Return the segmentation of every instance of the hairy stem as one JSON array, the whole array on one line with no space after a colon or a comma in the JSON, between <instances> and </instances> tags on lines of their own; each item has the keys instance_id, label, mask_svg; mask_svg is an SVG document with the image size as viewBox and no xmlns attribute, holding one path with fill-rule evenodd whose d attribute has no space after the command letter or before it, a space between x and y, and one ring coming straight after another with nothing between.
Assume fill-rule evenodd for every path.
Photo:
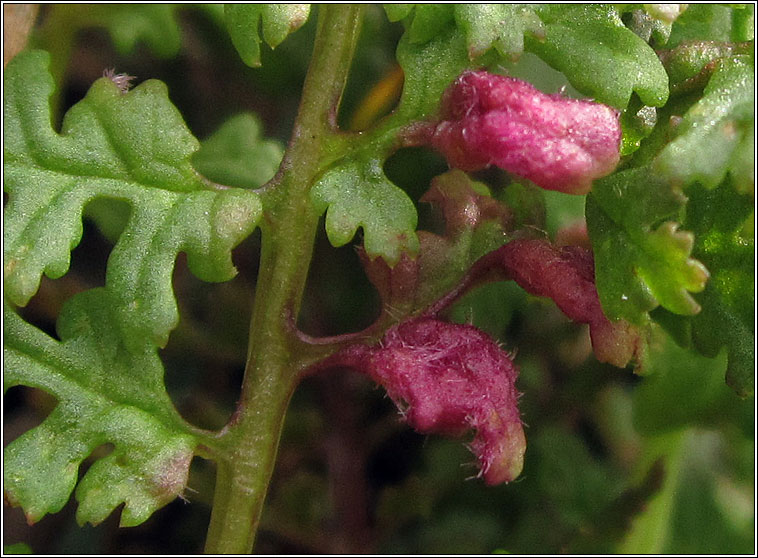
<instances>
[{"instance_id":1,"label":"hairy stem","mask_svg":"<svg viewBox=\"0 0 758 558\"><path fill-rule=\"evenodd\" d=\"M220 437L220 445L227 450L218 461L216 491L206 547L207 553L249 553L252 549L268 484L272 473L286 409L299 377L298 341L293 336L288 319L297 315L303 294L319 216L312 208L308 192L324 165L341 146L335 122L338 105L348 74L364 6L343 4L319 6L317 35L293 135L279 173L264 193L265 213L262 228L262 249L260 270L250 331L248 356L241 396L233 419Z\"/></svg>"}]
</instances>

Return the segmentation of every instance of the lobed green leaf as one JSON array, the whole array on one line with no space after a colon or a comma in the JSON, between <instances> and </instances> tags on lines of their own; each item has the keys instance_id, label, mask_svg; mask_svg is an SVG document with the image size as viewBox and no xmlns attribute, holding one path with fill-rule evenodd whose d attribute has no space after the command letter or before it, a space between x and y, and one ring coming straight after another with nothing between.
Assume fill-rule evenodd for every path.
<instances>
[{"instance_id":1,"label":"lobed green leaf","mask_svg":"<svg viewBox=\"0 0 758 558\"><path fill-rule=\"evenodd\" d=\"M543 26L541 20L530 6L515 4L455 4L455 19L458 26L466 34L469 58L473 60L493 47L500 56L511 59L516 59L521 55L524 49L524 35L528 34L540 37L543 31Z\"/></svg>"},{"instance_id":2,"label":"lobed green leaf","mask_svg":"<svg viewBox=\"0 0 758 558\"><path fill-rule=\"evenodd\" d=\"M257 67L261 65L260 56L260 44L261 40L259 26L262 30L263 38L270 47L274 48L283 42L289 34L297 30L307 21L310 10L310 4L226 4L225 9L225 21L233 43L245 64L252 67Z\"/></svg>"},{"instance_id":3,"label":"lobed green leaf","mask_svg":"<svg viewBox=\"0 0 758 558\"><path fill-rule=\"evenodd\" d=\"M676 128L674 139L663 149L654 162L654 169L675 186L682 187L698 182L711 189L721 183L727 173L734 167L737 180L734 185L742 192L753 192L754 178L751 160L754 156L753 141L755 93L754 88L755 77L752 57L743 55L719 59L701 99L690 108Z\"/></svg>"},{"instance_id":4,"label":"lobed green leaf","mask_svg":"<svg viewBox=\"0 0 758 558\"><path fill-rule=\"evenodd\" d=\"M369 258L383 257L391 266L398 262L403 252L415 253L418 249L418 239L416 235L417 215L414 204L403 191L388 180L377 160L365 161L346 161L326 172L311 190L311 199L316 209L320 213L326 210L326 233L333 246L343 246L353 238L359 227L364 230L364 246Z\"/></svg>"},{"instance_id":5,"label":"lobed green leaf","mask_svg":"<svg viewBox=\"0 0 758 558\"><path fill-rule=\"evenodd\" d=\"M714 190L707 190L701 187L691 189L685 225L696 233L695 255L707 265L712 275L707 287L700 298L704 310L691 320L692 334L695 345L705 356L716 356L723 346L727 348L728 360L726 372L727 384L743 397L754 393L755 351L755 267L754 236L743 233L743 225L754 209L753 196L737 194L727 181Z\"/></svg>"},{"instance_id":6,"label":"lobed green leaf","mask_svg":"<svg viewBox=\"0 0 758 558\"><path fill-rule=\"evenodd\" d=\"M618 8L611 5L567 5L563 4L521 5L480 4L474 5L418 5L406 4L384 6L391 21L403 20L406 25L405 42L420 47L448 35L449 55L460 56L461 45L467 57L459 72L492 48L503 58L513 62L525 50L535 53L553 67L564 73L574 87L582 93L599 101L621 109L625 108L634 91L647 106L662 106L668 98L668 78L658 56L645 40L624 25ZM404 67L407 79L414 75ZM402 46L397 53L401 58Z\"/></svg>"},{"instance_id":7,"label":"lobed green leaf","mask_svg":"<svg viewBox=\"0 0 758 558\"><path fill-rule=\"evenodd\" d=\"M175 411L162 383L162 369L155 346L146 341L139 346L126 347L112 323L114 311L106 289L99 288L84 292L70 300L61 318L60 343L25 322L5 304L4 311L4 389L21 384L43 389L55 395L60 402L42 424L18 437L4 449L4 488L10 503L22 506L30 522L36 522L48 513L55 513L65 505L77 481L79 465L98 447L107 443L114 444L114 451L89 469L76 491L80 506L76 516L80 522L99 523L124 501L121 525L135 525L147 519L151 513L181 494L186 484L189 465L197 440Z\"/></svg>"},{"instance_id":8,"label":"lobed green leaf","mask_svg":"<svg viewBox=\"0 0 758 558\"><path fill-rule=\"evenodd\" d=\"M404 71L405 79L402 97L396 113L408 119L421 119L436 112L439 99L445 89L456 76L472 65L472 61L492 48L512 60L518 57L523 49L523 33L528 32L538 32L541 24L533 11L526 7L490 4L472 5L433 5L400 4L384 6L390 21L404 20L406 31L398 44L397 59Z\"/></svg>"},{"instance_id":9,"label":"lobed green leaf","mask_svg":"<svg viewBox=\"0 0 758 558\"><path fill-rule=\"evenodd\" d=\"M524 50L524 33L540 34L543 25L531 5L475 4L402 4L398 5L384 5L390 21L405 20L408 38L411 43L423 44L444 33L453 23L464 36L470 60L474 60L492 48L502 56L512 59L518 58Z\"/></svg>"},{"instance_id":10,"label":"lobed green leaf","mask_svg":"<svg viewBox=\"0 0 758 558\"><path fill-rule=\"evenodd\" d=\"M654 50L642 39L624 25L617 8L610 5L553 5L545 4L536 9L544 27L544 35L534 37L527 35L526 48L539 56L555 68L563 72L576 89L600 102L622 109L626 107L634 91L646 106L662 106L668 98L668 79L664 69Z\"/></svg>"},{"instance_id":11,"label":"lobed green leaf","mask_svg":"<svg viewBox=\"0 0 758 558\"><path fill-rule=\"evenodd\" d=\"M21 384L46 390L59 400L54 412L38 427L25 433L6 447L4 479L9 501L22 506L31 522L62 508L76 484L79 466L99 445L113 444L113 452L95 462L77 487L78 521L98 523L124 501L121 525L136 525L183 492L198 434L177 415L163 384L163 371L157 352L179 320L170 277L178 251L187 252L189 266L202 280L229 280L235 273L230 250L252 231L262 209L255 193L235 188L212 190L189 162L198 145L167 96L165 85L151 80L125 94L106 77L95 82L85 98L66 114L60 135L52 129L47 99L52 93L52 79L46 71L47 53L32 50L17 57L7 67L5 87L4 179L9 198L5 211L4 270L6 301L24 306L37 290L43 272L54 279L67 272L71 250L82 235L81 214L91 200L114 199L128 202L132 211L109 258L104 286L79 293L66 302L56 323L60 342L22 320L7 304L4 311L4 389Z\"/></svg>"},{"instance_id":12,"label":"lobed green leaf","mask_svg":"<svg viewBox=\"0 0 758 558\"><path fill-rule=\"evenodd\" d=\"M687 315L697 313L701 307L689 293L702 291L709 274L702 264L690 257L694 239L690 233L679 231L674 220L686 199L646 167L619 172L597 181L587 199L586 210L587 224L595 255L596 281L604 311L612 318L622 318L636 324L646 323L646 312L660 305L675 313Z\"/></svg>"},{"instance_id":13,"label":"lobed green leaf","mask_svg":"<svg viewBox=\"0 0 758 558\"><path fill-rule=\"evenodd\" d=\"M167 96L164 84L149 80L125 95L106 78L97 81L84 99L67 113L60 136L52 130L44 101L52 89L52 81L44 71L47 55L39 51L16 58L7 70L5 105L5 187L10 196L5 215L4 248L4 278L7 297L16 304L25 305L38 288L42 273L55 279L68 271L70 252L82 235L81 213L87 202L102 196L130 202L133 210L125 229L110 257L105 283L118 297L122 319L130 323L127 327L151 336L161 346L179 319L170 283L173 261L179 251L187 252L191 269L202 279L212 281L228 280L235 273L230 250L253 230L262 208L255 193L233 189L212 192L188 161L198 145Z\"/></svg>"},{"instance_id":14,"label":"lobed green leaf","mask_svg":"<svg viewBox=\"0 0 758 558\"><path fill-rule=\"evenodd\" d=\"M418 120L432 115L438 110L439 100L447 86L470 64L466 52L464 38L451 27L444 33L424 43L414 43L406 32L400 40L397 50L397 59L403 70L405 78L402 95L394 115L406 121Z\"/></svg>"}]
</instances>

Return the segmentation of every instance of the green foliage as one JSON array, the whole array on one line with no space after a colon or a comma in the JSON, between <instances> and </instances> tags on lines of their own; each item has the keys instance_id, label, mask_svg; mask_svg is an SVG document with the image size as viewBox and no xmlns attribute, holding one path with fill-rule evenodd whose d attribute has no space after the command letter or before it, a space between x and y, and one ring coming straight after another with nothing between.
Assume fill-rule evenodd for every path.
<instances>
[{"instance_id":1,"label":"green foliage","mask_svg":"<svg viewBox=\"0 0 758 558\"><path fill-rule=\"evenodd\" d=\"M200 6L200 11L177 19L181 5L50 5L33 43L51 52L24 52L6 66L4 90L4 390L45 416L30 430L26 414L4 453L5 497L32 522L61 511L74 493L77 523L99 523L119 509L121 526L144 525L121 538L181 528L182 553L199 551L214 482L210 462L189 468L195 454L214 460L220 481L211 526L256 523L248 505L228 506L241 491L261 502L268 482L272 487L256 550L265 552L368 553L746 553L753 547L755 315L754 202L754 6L747 4L692 4L679 14L654 5L389 4L366 16L348 85L348 116L371 81L400 64L405 80L384 101L400 100L392 112L353 133L336 129L340 89L315 79L329 95L299 110L326 106L313 136L298 115L292 138L266 139L262 130L285 130L292 123L284 109L296 107L318 17L343 7L283 5ZM477 480L462 481L466 450L460 443L415 436L401 425L381 392L343 372L302 382L291 401L275 476L269 476L285 408L305 367L356 337L320 337L361 329L360 340L378 339L389 324L417 313L450 292L461 295L446 318L479 326L511 352L520 371L521 411L529 441L523 479L490 489ZM436 118L444 89L465 69L483 67L526 79L547 92L590 97L619 109L623 133L620 166L583 197L545 191L493 169L474 174L447 170L443 159L414 145L414 133ZM594 362L585 330L572 326L548 301L534 299L512 282L489 283L455 293L473 260L509 240L537 229L556 239L579 241L584 214L595 259L596 286L606 315L641 325L650 343L642 379ZM169 74L208 102L190 104L153 79L125 93L107 78L98 79L66 113L58 133L58 105L81 97L78 84L115 65L105 54L75 40L88 26L106 29L122 64L134 64L141 76ZM111 244L103 284L84 277L71 255L82 239L83 219L90 219ZM251 235L260 220L263 233L234 253L238 267L259 273L211 291L174 263L182 252L193 274L204 281L225 282L236 274L231 251ZM193 127L229 118L201 143L190 133L182 114ZM241 326L254 286L256 294L249 348ZM202 320L211 314L230 323L214 332L201 331ZM34 550L69 548L71 531L62 544L31 540ZM262 41L274 50L264 54L265 68L242 71L232 43L247 66L261 66ZM239 464L264 472L263 479L229 474ZM362 272L351 242L356 240L371 261ZM190 503L145 520L179 496ZM109 523L78 536L111 538ZM223 423L237 410L220 432L203 431L193 424ZM293 145L305 141L312 159L298 159ZM249 359L240 397L238 378L245 353ZM458 228L453 218L470 218L476 208L479 220ZM9 545L5 553L31 552L27 545ZM256 437L237 427L262 424ZM182 401L165 385L181 384ZM316 234L317 215L326 226Z\"/></svg>"},{"instance_id":2,"label":"green foliage","mask_svg":"<svg viewBox=\"0 0 758 558\"><path fill-rule=\"evenodd\" d=\"M102 21L109 31L115 47L122 53L131 52L140 41L144 41L157 56L168 58L178 54L181 44L180 30L174 15L176 5L154 4L122 4L113 9L99 8L102 14Z\"/></svg>"},{"instance_id":3,"label":"green foliage","mask_svg":"<svg viewBox=\"0 0 758 558\"><path fill-rule=\"evenodd\" d=\"M243 113L230 118L215 132L203 142L200 148L192 157L192 165L206 177L220 184L241 188L253 189L262 186L273 177L280 164L284 150L279 142L262 139L262 128L258 117L251 113Z\"/></svg>"},{"instance_id":4,"label":"green foliage","mask_svg":"<svg viewBox=\"0 0 758 558\"><path fill-rule=\"evenodd\" d=\"M723 376L726 366L726 359L723 353L713 358L704 357L679 346L668 336L660 335L654 347L655 355L651 360L650 373L636 389L634 395L634 420L637 431L645 435L658 435L678 431L689 426L707 427L720 424L738 424L747 432L750 428L752 402L742 401L723 383ZM677 405L672 405L672 400L678 400Z\"/></svg>"},{"instance_id":5,"label":"green foliage","mask_svg":"<svg viewBox=\"0 0 758 558\"><path fill-rule=\"evenodd\" d=\"M311 196L314 205L320 214L328 207L326 218L326 232L333 246L342 246L351 240L359 227L363 228L365 249L371 259L381 255L392 265L397 262L404 251L415 253L418 248L418 240L415 233L417 216L413 204L404 192L387 180L377 160L365 162L348 162L329 171L314 185Z\"/></svg>"},{"instance_id":6,"label":"green foliage","mask_svg":"<svg viewBox=\"0 0 758 558\"><path fill-rule=\"evenodd\" d=\"M104 197L129 201L133 212L109 259L105 285L71 297L58 319L59 342L19 318L7 304L5 310L5 389L23 383L52 393L60 403L42 424L14 441L5 451L5 485L11 501L23 506L31 522L62 508L76 484L79 465L98 445L113 443L113 452L94 463L77 487L79 522L100 522L123 501L122 525L134 525L145 521L154 511L182 493L197 437L176 413L162 383L163 369L156 352L179 321L170 278L177 252L187 251L190 266L203 280L224 281L235 274L229 250L251 232L262 208L254 193L238 190L211 191L188 162L198 144L167 97L164 84L149 81L125 94L107 78L96 81L85 98L67 113L60 135L52 130L45 100L52 94L52 81L46 70L47 54L35 50L15 58L7 68L4 114L5 184L10 197L5 214L4 272L6 298L23 306L38 289L42 273L56 279L68 271L70 252L82 235L81 212L88 200Z\"/></svg>"},{"instance_id":7,"label":"green foliage","mask_svg":"<svg viewBox=\"0 0 758 558\"><path fill-rule=\"evenodd\" d=\"M3 551L6 554L33 554L32 549L27 544L23 543L17 543L13 544L4 546Z\"/></svg>"},{"instance_id":8,"label":"green foliage","mask_svg":"<svg viewBox=\"0 0 758 558\"><path fill-rule=\"evenodd\" d=\"M422 44L427 42L437 35L442 33L453 21L454 6L446 4L430 4L404 5L400 4L395 7L390 6L386 7L388 15L391 21L396 21L407 18L407 38L411 44Z\"/></svg>"},{"instance_id":9,"label":"green foliage","mask_svg":"<svg viewBox=\"0 0 758 558\"><path fill-rule=\"evenodd\" d=\"M674 47L686 41L697 40L705 40L731 42L738 42L754 40L754 26L753 22L754 6L750 4L733 4L729 5L713 4L692 4L677 18L672 27L672 32L667 46Z\"/></svg>"},{"instance_id":10,"label":"green foliage","mask_svg":"<svg viewBox=\"0 0 758 558\"><path fill-rule=\"evenodd\" d=\"M41 388L55 395L60 403L42 424L13 441L4 451L4 486L10 502L23 507L29 522L36 522L46 514L60 511L77 483L79 466L96 448L106 443L114 444L113 452L95 462L78 484L76 495L79 502L77 521L99 523L124 501L125 506L121 516L121 526L142 524L154 511L183 493L193 451L198 441L176 414L162 384L162 370L155 346L146 341L139 346L128 346L112 326L112 303L105 289L94 289L72 299L59 321L60 343L23 321L9 308L5 308L4 389L21 384Z\"/></svg>"},{"instance_id":11,"label":"green foliage","mask_svg":"<svg viewBox=\"0 0 758 558\"><path fill-rule=\"evenodd\" d=\"M50 71L59 91L63 84L64 74L75 45L78 33L90 27L106 29L118 54L125 55L133 53L141 46L147 46L150 52L159 57L170 58L177 55L181 47L181 35L177 19L177 4L146 4L125 3L110 5L86 4L51 4L42 24L42 32L33 44L48 51L51 58ZM61 102L56 92L51 99L53 115L57 116Z\"/></svg>"},{"instance_id":12,"label":"green foliage","mask_svg":"<svg viewBox=\"0 0 758 558\"><path fill-rule=\"evenodd\" d=\"M495 49L500 56L507 58L516 58L524 51L524 35L528 33L539 37L543 32L542 22L531 8L523 5L513 4L460 4L455 6L455 16L457 25L462 29L466 36L469 56L472 60L483 54L491 48Z\"/></svg>"},{"instance_id":13,"label":"green foliage","mask_svg":"<svg viewBox=\"0 0 758 558\"><path fill-rule=\"evenodd\" d=\"M452 29L448 27L446 31L423 43L414 42L409 33L405 33L401 39L397 49L397 59L404 72L405 78L402 95L396 111L397 116L407 120L421 119L437 112L440 97L447 86L469 63L466 55L464 38Z\"/></svg>"},{"instance_id":14,"label":"green foliage","mask_svg":"<svg viewBox=\"0 0 758 558\"><path fill-rule=\"evenodd\" d=\"M606 5L542 5L537 12L544 24L544 35L528 39L527 48L564 73L575 88L587 96L620 109L626 106L634 91L646 105L661 106L666 102L668 95L667 76L655 52L639 37L625 27L616 8Z\"/></svg>"},{"instance_id":15,"label":"green foliage","mask_svg":"<svg viewBox=\"0 0 758 558\"><path fill-rule=\"evenodd\" d=\"M260 56L260 43L259 26L262 27L263 38L270 47L274 48L283 42L289 34L295 31L307 21L310 9L310 4L230 4L225 6L225 18L230 36L242 59L249 66L256 67L261 65Z\"/></svg>"},{"instance_id":16,"label":"green foliage","mask_svg":"<svg viewBox=\"0 0 758 558\"><path fill-rule=\"evenodd\" d=\"M745 45L709 42L685 43L682 29L687 29L686 39L731 39L736 32L731 27L738 11L720 6L694 6L675 21L669 50L661 55L677 99L661 111L655 129L637 133L640 148L631 165L642 165L616 174L597 182L587 201L588 228L595 247L597 282L604 309L611 315L644 324L647 312L661 305L652 315L686 346L697 348L703 355L714 357L724 345L728 347L727 383L743 396L753 394L754 348L754 265L752 237L741 232L753 206L754 176L754 61ZM698 19L699 25L682 26L694 12L709 15ZM633 125L625 128L625 134L635 129ZM675 317L670 312L689 317Z\"/></svg>"},{"instance_id":17,"label":"green foliage","mask_svg":"<svg viewBox=\"0 0 758 558\"><path fill-rule=\"evenodd\" d=\"M42 272L53 279L67 273L70 251L82 236L81 211L86 202L100 196L129 200L133 207L127 228L113 252L106 282L130 327L149 333L159 346L165 344L169 331L175 327L178 317L171 292L170 274L176 252L187 251L192 269L205 280L226 280L235 274L228 251L251 231L262 208L255 194L238 190L211 191L188 162L198 145L167 98L164 84L148 81L125 95L107 78L96 81L87 97L67 113L60 136L51 129L44 101L51 94L52 83L45 71L46 55L38 51L15 59L6 79L4 144L6 189L11 196L5 219L4 275L7 298L23 306L37 290ZM32 181L34 189L23 187Z\"/></svg>"},{"instance_id":18,"label":"green foliage","mask_svg":"<svg viewBox=\"0 0 758 558\"><path fill-rule=\"evenodd\" d=\"M711 41L707 42L699 41L697 42L686 42L674 48L662 51L660 56L669 76L669 84L672 95L695 91L703 87L704 80L709 77L717 67L716 63L719 59L726 58L736 55L749 55L751 51L750 43L730 43Z\"/></svg>"},{"instance_id":19,"label":"green foliage","mask_svg":"<svg viewBox=\"0 0 758 558\"><path fill-rule=\"evenodd\" d=\"M603 308L612 318L623 318L633 323L642 324L646 321L645 313L660 305L679 314L693 314L699 312L699 306L688 292L701 292L709 275L703 265L690 257L694 240L692 234L680 231L673 219L684 203L684 197L646 167L619 172L597 181L587 201L587 222L597 260L596 279Z\"/></svg>"},{"instance_id":20,"label":"green foliage","mask_svg":"<svg viewBox=\"0 0 758 558\"><path fill-rule=\"evenodd\" d=\"M453 21L461 31L453 36L463 36L471 61L492 48L507 61L518 58L524 49L534 53L567 76L574 87L584 94L621 109L625 107L634 91L647 105L660 106L666 102L668 95L668 80L662 64L652 49L622 23L621 15L616 8L606 5L585 6L541 5L534 8L517 5L480 4L476 5L392 5L386 8L391 20L404 20L407 24L406 40L413 45L422 45L451 31ZM448 49L460 49L451 43ZM417 75L406 70L408 77Z\"/></svg>"},{"instance_id":21,"label":"green foliage","mask_svg":"<svg viewBox=\"0 0 758 558\"><path fill-rule=\"evenodd\" d=\"M754 152L753 138L754 122L754 68L751 56L736 56L722 59L718 62L701 99L690 108L675 129L673 140L664 148L655 161L655 172L677 187L684 187L696 181L707 187L712 188L721 183L727 172L736 174L735 186L742 192L751 192L754 184L753 165L747 163Z\"/></svg>"},{"instance_id":22,"label":"green foliage","mask_svg":"<svg viewBox=\"0 0 758 558\"><path fill-rule=\"evenodd\" d=\"M130 53L141 43L147 45L154 54L160 57L169 58L177 54L181 46L181 35L175 12L178 6L165 4L120 4L112 6L96 5L72 5L53 5L45 23L57 39L62 36L58 33L72 34L66 39L73 41L73 34L80 29L88 27L103 27L107 30L116 49L123 54ZM56 45L67 48L71 45ZM58 29L59 24L63 29Z\"/></svg>"},{"instance_id":23,"label":"green foliage","mask_svg":"<svg viewBox=\"0 0 758 558\"><path fill-rule=\"evenodd\" d=\"M727 181L711 192L701 186L691 188L685 225L695 233L697 239L694 252L713 272L702 298L703 311L685 322L683 344L688 347L691 342L704 355L713 357L726 345L728 352L727 383L742 396L752 395L754 388L754 338L755 309L754 286L755 276L754 237L745 234L743 226L754 210L753 196L736 194L730 183Z\"/></svg>"}]
</instances>

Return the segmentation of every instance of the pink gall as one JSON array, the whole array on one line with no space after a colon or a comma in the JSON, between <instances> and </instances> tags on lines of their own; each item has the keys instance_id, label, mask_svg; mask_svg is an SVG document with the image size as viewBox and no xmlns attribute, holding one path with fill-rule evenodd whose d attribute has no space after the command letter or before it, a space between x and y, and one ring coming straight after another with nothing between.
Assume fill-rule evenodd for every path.
<instances>
[{"instance_id":1,"label":"pink gall","mask_svg":"<svg viewBox=\"0 0 758 558\"><path fill-rule=\"evenodd\" d=\"M470 445L480 465L480 473L486 483L492 485L512 481L522 471L526 442L517 404L519 395L515 386L518 371L506 353L487 335L472 326L448 323L428 317L402 323L388 330L379 346L354 345L331 357L327 366L347 366L367 374L386 389L388 394L397 405L408 424L420 432L457 436L473 428L477 433Z\"/></svg>"},{"instance_id":2,"label":"pink gall","mask_svg":"<svg viewBox=\"0 0 758 558\"><path fill-rule=\"evenodd\" d=\"M634 360L638 366L643 366L645 355L645 344L641 332L632 325L624 321L611 322L603 313L595 284L593 255L590 250L577 246L566 246L558 247L543 239L515 239L486 257L487 265L500 266L506 275L531 294L551 298L565 315L574 321L588 324L594 352L599 361L622 367Z\"/></svg>"},{"instance_id":3,"label":"pink gall","mask_svg":"<svg viewBox=\"0 0 758 558\"><path fill-rule=\"evenodd\" d=\"M513 174L530 180L543 188L582 195L590 190L593 180L609 174L618 165L621 134L618 112L610 107L590 101L565 98L561 94L549 95L541 92L528 83L514 78L492 74L485 71L467 71L457 78L443 95L441 118L430 137L431 145L444 154L451 167L472 171L495 165Z\"/></svg>"}]
</instances>

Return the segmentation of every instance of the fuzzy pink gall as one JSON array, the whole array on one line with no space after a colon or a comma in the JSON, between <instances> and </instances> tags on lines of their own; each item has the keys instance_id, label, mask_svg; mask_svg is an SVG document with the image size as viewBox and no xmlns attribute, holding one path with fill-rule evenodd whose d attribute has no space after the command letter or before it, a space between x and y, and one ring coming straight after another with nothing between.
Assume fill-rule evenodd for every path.
<instances>
[{"instance_id":1,"label":"fuzzy pink gall","mask_svg":"<svg viewBox=\"0 0 758 558\"><path fill-rule=\"evenodd\" d=\"M489 486L511 481L522 471L526 442L517 404L519 395L515 386L518 371L506 353L489 336L472 326L449 323L427 317L402 323L388 330L379 346L354 345L333 356L328 366L348 366L366 374L384 387L410 426L422 433L458 436L471 429L477 431L470 447L478 460L481 475Z\"/></svg>"},{"instance_id":2,"label":"fuzzy pink gall","mask_svg":"<svg viewBox=\"0 0 758 558\"><path fill-rule=\"evenodd\" d=\"M566 98L559 94L549 95L541 92L528 83L514 78L492 74L485 71L467 71L457 78L443 95L441 119L431 135L431 145L444 154L451 167L471 172L495 165L513 174L530 180L543 188L575 194L585 194L591 189L592 181L612 172L618 164L621 135L618 112L611 107L590 101Z\"/></svg>"},{"instance_id":3,"label":"fuzzy pink gall","mask_svg":"<svg viewBox=\"0 0 758 558\"><path fill-rule=\"evenodd\" d=\"M591 251L578 246L566 246L558 247L543 239L516 239L488 255L488 265L499 265L510 278L531 294L551 298L565 315L574 321L588 324L594 352L597 360L624 368L631 360L641 367L645 358L645 344L640 331L632 325L622 320L611 322L603 312L595 284L594 259Z\"/></svg>"}]
</instances>

